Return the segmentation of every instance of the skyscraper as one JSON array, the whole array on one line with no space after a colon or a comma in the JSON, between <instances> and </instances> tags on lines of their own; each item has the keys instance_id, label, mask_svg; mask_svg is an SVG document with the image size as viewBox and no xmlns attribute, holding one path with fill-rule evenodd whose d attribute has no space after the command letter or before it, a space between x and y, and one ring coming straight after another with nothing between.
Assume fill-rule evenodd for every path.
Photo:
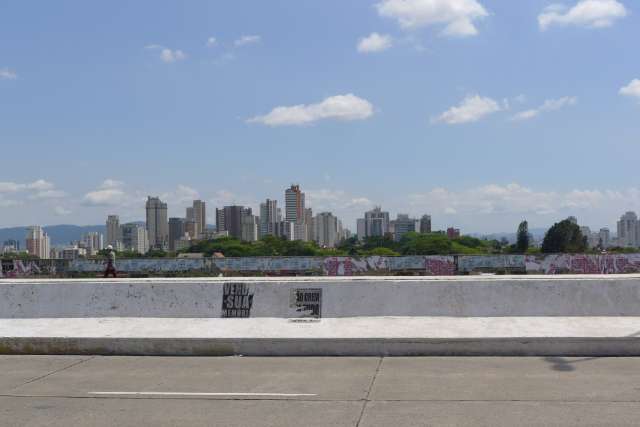
<instances>
[{"instance_id":1,"label":"skyscraper","mask_svg":"<svg viewBox=\"0 0 640 427\"><path fill-rule=\"evenodd\" d=\"M315 220L313 217L313 210L310 208L305 208L304 213L304 223L306 231L306 236L305 240L312 242L316 240L316 232L314 224Z\"/></svg>"},{"instance_id":2,"label":"skyscraper","mask_svg":"<svg viewBox=\"0 0 640 427\"><path fill-rule=\"evenodd\" d=\"M276 225L279 220L278 215L278 209L276 200L266 199L265 202L260 204L260 237L276 234Z\"/></svg>"},{"instance_id":3,"label":"skyscraper","mask_svg":"<svg viewBox=\"0 0 640 427\"><path fill-rule=\"evenodd\" d=\"M225 223L225 218L224 214L225 214L224 208L222 209L216 208L216 231L219 233L226 231L227 231Z\"/></svg>"},{"instance_id":4,"label":"skyscraper","mask_svg":"<svg viewBox=\"0 0 640 427\"><path fill-rule=\"evenodd\" d=\"M431 216L426 214L421 217L420 222L420 228L419 232L422 233L432 233Z\"/></svg>"},{"instance_id":5,"label":"skyscraper","mask_svg":"<svg viewBox=\"0 0 640 427\"><path fill-rule=\"evenodd\" d=\"M623 247L639 247L639 227L638 218L635 212L629 211L624 214L620 219L617 224L618 244Z\"/></svg>"},{"instance_id":6,"label":"skyscraper","mask_svg":"<svg viewBox=\"0 0 640 427\"><path fill-rule=\"evenodd\" d=\"M29 255L36 256L42 259L46 259L50 258L50 239L40 226L32 226L27 229L26 246Z\"/></svg>"},{"instance_id":7,"label":"skyscraper","mask_svg":"<svg viewBox=\"0 0 640 427\"><path fill-rule=\"evenodd\" d=\"M291 185L291 187L285 190L285 220L294 223L298 222L300 223L304 221L305 199L305 194L300 189L300 185Z\"/></svg>"},{"instance_id":8,"label":"skyscraper","mask_svg":"<svg viewBox=\"0 0 640 427\"><path fill-rule=\"evenodd\" d=\"M243 235L242 230L242 223L243 216L252 215L252 209L247 207L234 205L232 206L226 206L222 209L216 209L217 227L217 232L228 231L230 237L233 237L237 239L242 239Z\"/></svg>"},{"instance_id":9,"label":"skyscraper","mask_svg":"<svg viewBox=\"0 0 640 427\"><path fill-rule=\"evenodd\" d=\"M206 230L206 203L201 200L193 200L193 220L195 221L197 229L197 233L196 238L199 239Z\"/></svg>"},{"instance_id":10,"label":"skyscraper","mask_svg":"<svg viewBox=\"0 0 640 427\"><path fill-rule=\"evenodd\" d=\"M374 209L365 213L364 224L366 237L372 237L377 236L381 237L389 232L389 213L381 210L381 207L375 207Z\"/></svg>"},{"instance_id":11,"label":"skyscraper","mask_svg":"<svg viewBox=\"0 0 640 427\"><path fill-rule=\"evenodd\" d=\"M315 239L319 246L332 248L335 247L339 240L338 233L338 220L331 212L323 212L316 215L314 223L315 223Z\"/></svg>"},{"instance_id":12,"label":"skyscraper","mask_svg":"<svg viewBox=\"0 0 640 427\"><path fill-rule=\"evenodd\" d=\"M106 244L116 247L118 242L122 240L120 233L120 226L119 219L118 215L108 215L106 223L106 231L107 235Z\"/></svg>"},{"instance_id":13,"label":"skyscraper","mask_svg":"<svg viewBox=\"0 0 640 427\"><path fill-rule=\"evenodd\" d=\"M167 204L162 202L159 198L149 196L146 205L146 227L148 234L149 244L150 248L157 249L168 249L168 237Z\"/></svg>"},{"instance_id":14,"label":"skyscraper","mask_svg":"<svg viewBox=\"0 0 640 427\"><path fill-rule=\"evenodd\" d=\"M99 251L104 249L104 237L102 233L96 232L87 232L81 239L86 249L87 249L88 255L95 255Z\"/></svg>"},{"instance_id":15,"label":"skyscraper","mask_svg":"<svg viewBox=\"0 0 640 427\"><path fill-rule=\"evenodd\" d=\"M121 226L122 244L126 250L127 250L142 254L146 254L149 250L149 241L147 229L143 226L136 223L128 223Z\"/></svg>"},{"instance_id":16,"label":"skyscraper","mask_svg":"<svg viewBox=\"0 0 640 427\"><path fill-rule=\"evenodd\" d=\"M416 219L410 218L408 214L398 214L396 220L394 220L394 240L399 241L401 240L402 236L410 232L416 232Z\"/></svg>"},{"instance_id":17,"label":"skyscraper","mask_svg":"<svg viewBox=\"0 0 640 427\"><path fill-rule=\"evenodd\" d=\"M169 218L169 251L176 251L176 242L183 238L186 230L185 225L187 220L183 218Z\"/></svg>"}]
</instances>

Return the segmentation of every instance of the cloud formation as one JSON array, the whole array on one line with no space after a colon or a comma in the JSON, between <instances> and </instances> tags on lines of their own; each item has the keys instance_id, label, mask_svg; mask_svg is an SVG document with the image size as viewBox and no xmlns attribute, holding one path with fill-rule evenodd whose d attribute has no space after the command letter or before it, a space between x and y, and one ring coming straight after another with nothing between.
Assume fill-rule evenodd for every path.
<instances>
[{"instance_id":1,"label":"cloud formation","mask_svg":"<svg viewBox=\"0 0 640 427\"><path fill-rule=\"evenodd\" d=\"M570 8L563 4L553 4L544 9L542 13L538 16L539 30L544 31L553 26L568 26L572 25L589 28L602 28L611 26L617 20L623 18L628 14L627 10L623 4L616 0L581 0Z\"/></svg>"},{"instance_id":2,"label":"cloud formation","mask_svg":"<svg viewBox=\"0 0 640 427\"><path fill-rule=\"evenodd\" d=\"M244 35L242 36L233 42L236 47L240 47L248 45L255 44L261 42L261 36L257 35Z\"/></svg>"},{"instance_id":3,"label":"cloud formation","mask_svg":"<svg viewBox=\"0 0 640 427\"><path fill-rule=\"evenodd\" d=\"M156 44L146 45L144 49L160 51L159 57L163 62L168 63L172 63L184 60L188 57L181 49L172 49Z\"/></svg>"},{"instance_id":4,"label":"cloud formation","mask_svg":"<svg viewBox=\"0 0 640 427\"><path fill-rule=\"evenodd\" d=\"M393 45L392 37L388 35L383 35L373 32L368 36L360 39L357 45L357 51L361 53L369 53L380 52L388 49Z\"/></svg>"},{"instance_id":5,"label":"cloud formation","mask_svg":"<svg viewBox=\"0 0 640 427\"><path fill-rule=\"evenodd\" d=\"M619 215L635 206L640 206L640 190L635 188L629 188L622 190L575 189L563 192L549 191L537 191L516 183L505 185L491 184L459 191L448 190L444 188L436 188L426 193L413 194L409 196L410 205L415 208L426 209L436 214L459 215L492 215L507 214L530 215L556 215L577 210L611 210L615 215Z\"/></svg>"},{"instance_id":6,"label":"cloud formation","mask_svg":"<svg viewBox=\"0 0 640 427\"><path fill-rule=\"evenodd\" d=\"M479 33L474 22L488 16L487 10L476 0L383 0L375 6L380 16L396 19L402 28L410 30L428 26L443 25L442 34L446 36L459 37L475 36Z\"/></svg>"},{"instance_id":7,"label":"cloud formation","mask_svg":"<svg viewBox=\"0 0 640 427\"><path fill-rule=\"evenodd\" d=\"M105 179L99 188L86 194L83 199L83 204L86 206L117 206L123 204L127 198L127 196L124 190L124 184L123 182L111 179Z\"/></svg>"},{"instance_id":8,"label":"cloud formation","mask_svg":"<svg viewBox=\"0 0 640 427\"><path fill-rule=\"evenodd\" d=\"M501 111L501 108L497 101L491 98L485 97L475 94L466 97L458 106L454 106L436 117L432 118L432 123L444 123L452 125L476 122L485 117L494 113Z\"/></svg>"},{"instance_id":9,"label":"cloud formation","mask_svg":"<svg viewBox=\"0 0 640 427\"><path fill-rule=\"evenodd\" d=\"M538 108L526 110L518 113L512 117L512 120L518 121L522 121L532 119L538 116L543 113L554 111L561 109L567 106L574 106L577 102L577 97L563 97L558 99L551 99L547 100L540 106Z\"/></svg>"},{"instance_id":10,"label":"cloud formation","mask_svg":"<svg viewBox=\"0 0 640 427\"><path fill-rule=\"evenodd\" d=\"M17 79L17 74L13 71L6 67L2 68L0 68L0 79L13 80Z\"/></svg>"},{"instance_id":11,"label":"cloud formation","mask_svg":"<svg viewBox=\"0 0 640 427\"><path fill-rule=\"evenodd\" d=\"M310 124L322 120L330 119L344 121L364 120L372 116L374 111L373 106L369 101L358 97L352 94L346 94L329 97L318 103L305 105L303 104L291 106L280 106L275 108L268 114L251 118L246 121L249 123L260 123L269 126L280 126L303 125Z\"/></svg>"},{"instance_id":12,"label":"cloud formation","mask_svg":"<svg viewBox=\"0 0 640 427\"><path fill-rule=\"evenodd\" d=\"M213 47L217 45L217 39L214 37L209 37L206 42L206 46L209 47Z\"/></svg>"},{"instance_id":13,"label":"cloud formation","mask_svg":"<svg viewBox=\"0 0 640 427\"><path fill-rule=\"evenodd\" d=\"M625 96L636 98L640 101L640 79L633 79L628 85L623 87L619 90L619 94Z\"/></svg>"}]
</instances>

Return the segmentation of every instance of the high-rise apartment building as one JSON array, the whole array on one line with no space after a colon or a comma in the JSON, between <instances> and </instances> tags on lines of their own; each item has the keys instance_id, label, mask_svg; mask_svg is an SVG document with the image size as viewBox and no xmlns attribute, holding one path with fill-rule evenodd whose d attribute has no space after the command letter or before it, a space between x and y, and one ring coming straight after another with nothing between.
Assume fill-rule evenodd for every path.
<instances>
[{"instance_id":1,"label":"high-rise apartment building","mask_svg":"<svg viewBox=\"0 0 640 427\"><path fill-rule=\"evenodd\" d=\"M638 247L640 242L639 235L639 227L638 218L635 212L629 211L624 214L620 219L617 224L618 245L625 247Z\"/></svg>"},{"instance_id":2,"label":"high-rise apartment building","mask_svg":"<svg viewBox=\"0 0 640 427\"><path fill-rule=\"evenodd\" d=\"M183 218L172 217L174 218L169 218L169 251L176 251L176 242L177 242L184 238L186 231L186 227L185 227L187 220ZM195 224L193 221L190 223Z\"/></svg>"},{"instance_id":3,"label":"high-rise apartment building","mask_svg":"<svg viewBox=\"0 0 640 427\"><path fill-rule=\"evenodd\" d=\"M81 238L81 242L86 250L88 255L92 256L96 254L100 250L104 249L104 237L102 233L96 232L88 232Z\"/></svg>"},{"instance_id":4,"label":"high-rise apartment building","mask_svg":"<svg viewBox=\"0 0 640 427\"><path fill-rule=\"evenodd\" d=\"M228 230L227 229L225 223L225 218L224 214L225 214L224 208L222 209L216 208L216 232L221 233Z\"/></svg>"},{"instance_id":5,"label":"high-rise apartment building","mask_svg":"<svg viewBox=\"0 0 640 427\"><path fill-rule=\"evenodd\" d=\"M314 226L315 220L313 214L312 208L305 208L304 213L304 222L306 230L306 236L305 241L315 241L315 224Z\"/></svg>"},{"instance_id":6,"label":"high-rise apartment building","mask_svg":"<svg viewBox=\"0 0 640 427\"><path fill-rule=\"evenodd\" d=\"M366 222L364 218L358 218L357 220L356 233L358 240L363 241L366 237Z\"/></svg>"},{"instance_id":7,"label":"high-rise apartment building","mask_svg":"<svg viewBox=\"0 0 640 427\"><path fill-rule=\"evenodd\" d=\"M291 187L285 190L285 221L301 223L304 221L305 199L305 194L300 189L300 185L291 185Z\"/></svg>"},{"instance_id":8,"label":"high-rise apartment building","mask_svg":"<svg viewBox=\"0 0 640 427\"><path fill-rule=\"evenodd\" d=\"M421 222L416 220L417 219L410 218L408 214L398 214L396 220L393 221L393 230L394 240L400 241L403 236L408 233L416 231L416 224L419 228Z\"/></svg>"},{"instance_id":9,"label":"high-rise apartment building","mask_svg":"<svg viewBox=\"0 0 640 427\"><path fill-rule=\"evenodd\" d=\"M163 202L158 198L149 196L146 205L146 228L148 233L149 245L151 249L168 249L169 232L168 228L167 209L167 204Z\"/></svg>"},{"instance_id":10,"label":"high-rise apartment building","mask_svg":"<svg viewBox=\"0 0 640 427\"><path fill-rule=\"evenodd\" d=\"M200 239L202 235L206 229L206 203L201 200L194 200L192 210L193 208L193 219L196 224L197 232L196 239Z\"/></svg>"},{"instance_id":11,"label":"high-rise apartment building","mask_svg":"<svg viewBox=\"0 0 640 427\"><path fill-rule=\"evenodd\" d=\"M605 249L611 246L611 242L610 231L608 228L602 228L599 230L598 237L598 242L600 247L604 249Z\"/></svg>"},{"instance_id":12,"label":"high-rise apartment building","mask_svg":"<svg viewBox=\"0 0 640 427\"><path fill-rule=\"evenodd\" d=\"M338 220L331 212L323 212L316 215L314 223L315 223L315 240L319 246L331 248L335 247L339 241L339 233Z\"/></svg>"},{"instance_id":13,"label":"high-rise apartment building","mask_svg":"<svg viewBox=\"0 0 640 427\"><path fill-rule=\"evenodd\" d=\"M150 248L148 233L147 228L137 223L128 223L121 226L122 244L124 249L142 254L146 254Z\"/></svg>"},{"instance_id":14,"label":"high-rise apartment building","mask_svg":"<svg viewBox=\"0 0 640 427\"><path fill-rule=\"evenodd\" d=\"M118 215L108 215L106 222L106 244L116 247L118 242L122 240L122 236L120 234L120 226L119 219Z\"/></svg>"},{"instance_id":15,"label":"high-rise apartment building","mask_svg":"<svg viewBox=\"0 0 640 427\"><path fill-rule=\"evenodd\" d=\"M216 209L217 229L218 232L228 231L230 237L233 237L237 239L242 239L243 234L242 231L242 220L244 215L252 216L252 209L247 207L233 205L235 206L226 206L221 209Z\"/></svg>"},{"instance_id":16,"label":"high-rise apartment building","mask_svg":"<svg viewBox=\"0 0 640 427\"><path fill-rule=\"evenodd\" d=\"M241 217L241 240L247 242L252 242L258 240L259 218L249 213L244 213Z\"/></svg>"},{"instance_id":17,"label":"high-rise apartment building","mask_svg":"<svg viewBox=\"0 0 640 427\"><path fill-rule=\"evenodd\" d=\"M261 237L269 235L276 235L276 224L281 220L279 217L279 211L276 200L266 199L265 202L260 204L260 228L259 233Z\"/></svg>"},{"instance_id":18,"label":"high-rise apartment building","mask_svg":"<svg viewBox=\"0 0 640 427\"><path fill-rule=\"evenodd\" d=\"M365 213L364 224L366 237L373 237L377 236L381 237L389 232L389 213L381 210L381 207L375 207L374 209Z\"/></svg>"},{"instance_id":19,"label":"high-rise apartment building","mask_svg":"<svg viewBox=\"0 0 640 427\"><path fill-rule=\"evenodd\" d=\"M50 258L50 239L49 237L40 226L32 226L27 229L26 244L26 248L29 254L29 255L36 256L41 259L46 259Z\"/></svg>"},{"instance_id":20,"label":"high-rise apartment building","mask_svg":"<svg viewBox=\"0 0 640 427\"><path fill-rule=\"evenodd\" d=\"M432 231L431 216L426 214L421 217L420 221L420 225L419 232L422 233L431 233Z\"/></svg>"}]
</instances>

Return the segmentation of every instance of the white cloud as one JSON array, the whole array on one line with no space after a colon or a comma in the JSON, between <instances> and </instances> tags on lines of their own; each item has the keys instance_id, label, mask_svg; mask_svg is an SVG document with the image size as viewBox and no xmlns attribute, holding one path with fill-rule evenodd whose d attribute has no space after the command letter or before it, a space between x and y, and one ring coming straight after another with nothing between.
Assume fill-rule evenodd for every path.
<instances>
[{"instance_id":1,"label":"white cloud","mask_svg":"<svg viewBox=\"0 0 640 427\"><path fill-rule=\"evenodd\" d=\"M640 100L640 79L634 79L626 86L621 88L619 92L620 95L632 97L636 98Z\"/></svg>"},{"instance_id":2,"label":"white cloud","mask_svg":"<svg viewBox=\"0 0 640 427\"><path fill-rule=\"evenodd\" d=\"M180 61L185 60L187 56L183 51L179 50L172 50L167 48L161 49L160 57L163 62L167 63L171 63Z\"/></svg>"},{"instance_id":3,"label":"white cloud","mask_svg":"<svg viewBox=\"0 0 640 427\"><path fill-rule=\"evenodd\" d=\"M627 10L623 4L616 0L581 0L569 9L566 5L560 4L553 4L544 9L538 17L539 28L543 31L554 25L563 26L573 25L590 28L598 28L609 27L617 20L623 18L628 14Z\"/></svg>"},{"instance_id":4,"label":"white cloud","mask_svg":"<svg viewBox=\"0 0 640 427\"><path fill-rule=\"evenodd\" d=\"M51 190L55 188L54 184L42 179L29 183L1 182L0 183L0 193L13 193L23 191L34 191L41 192Z\"/></svg>"},{"instance_id":5,"label":"white cloud","mask_svg":"<svg viewBox=\"0 0 640 427\"><path fill-rule=\"evenodd\" d=\"M111 189L102 189L93 191L86 194L83 201L85 205L90 206L115 206L119 205L123 203L125 199L125 193L120 189L113 188Z\"/></svg>"},{"instance_id":6,"label":"white cloud","mask_svg":"<svg viewBox=\"0 0 640 427\"><path fill-rule=\"evenodd\" d=\"M482 215L514 214L549 215L572 209L598 209L614 200L619 200L626 197L640 201L640 192L634 189L630 189L622 193L596 190L572 190L567 192L537 191L520 185L516 183L505 185L492 184L460 191L453 191L442 188L436 188L426 193L409 195L409 203L415 207L426 207L435 214Z\"/></svg>"},{"instance_id":7,"label":"white cloud","mask_svg":"<svg viewBox=\"0 0 640 427\"><path fill-rule=\"evenodd\" d=\"M67 216L71 214L73 212L72 211L64 207L60 206L56 206L54 209L54 211L55 215L60 216Z\"/></svg>"},{"instance_id":8,"label":"white cloud","mask_svg":"<svg viewBox=\"0 0 640 427\"><path fill-rule=\"evenodd\" d=\"M358 52L363 53L367 53L380 52L385 50L391 47L393 43L391 36L387 35L382 35L375 32L368 36L360 39L358 43L357 48Z\"/></svg>"},{"instance_id":9,"label":"white cloud","mask_svg":"<svg viewBox=\"0 0 640 427\"><path fill-rule=\"evenodd\" d=\"M538 108L526 110L518 113L512 117L512 120L521 121L528 120L536 117L543 113L554 111L561 109L567 106L574 106L577 102L577 97L563 97L558 99L551 99L547 100L540 106Z\"/></svg>"},{"instance_id":10,"label":"white cloud","mask_svg":"<svg viewBox=\"0 0 640 427\"><path fill-rule=\"evenodd\" d=\"M214 37L209 37L206 42L206 46L209 47L213 47L217 45L217 39Z\"/></svg>"},{"instance_id":11,"label":"white cloud","mask_svg":"<svg viewBox=\"0 0 640 427\"><path fill-rule=\"evenodd\" d=\"M124 182L112 179L105 179L101 184L99 188L102 189L119 188L123 186L124 186Z\"/></svg>"},{"instance_id":12,"label":"white cloud","mask_svg":"<svg viewBox=\"0 0 640 427\"><path fill-rule=\"evenodd\" d=\"M462 101L460 105L452 107L438 116L432 119L432 123L445 123L451 125L469 123L478 121L484 117L497 112L501 111L500 105L493 99L486 97L482 97L476 94L468 96Z\"/></svg>"},{"instance_id":13,"label":"white cloud","mask_svg":"<svg viewBox=\"0 0 640 427\"><path fill-rule=\"evenodd\" d=\"M193 188L185 185L180 184L173 192L165 193L160 196L161 199L165 201L170 205L176 205L183 206L190 205L192 201L200 198L199 192Z\"/></svg>"},{"instance_id":14,"label":"white cloud","mask_svg":"<svg viewBox=\"0 0 640 427\"><path fill-rule=\"evenodd\" d=\"M328 97L319 103L306 105L302 104L293 106L280 106L275 108L268 114L261 116L257 116L247 120L248 123L261 123L270 126L303 125L308 124L327 119L333 119L343 121L363 120L373 116L373 105L368 101L351 94Z\"/></svg>"},{"instance_id":15,"label":"white cloud","mask_svg":"<svg viewBox=\"0 0 640 427\"><path fill-rule=\"evenodd\" d=\"M127 201L128 197L123 188L124 182L112 179L105 179L97 189L86 194L83 199L83 204L89 206L115 206L124 204Z\"/></svg>"},{"instance_id":16,"label":"white cloud","mask_svg":"<svg viewBox=\"0 0 640 427\"><path fill-rule=\"evenodd\" d=\"M172 63L184 60L188 57L182 50L176 49L174 50L161 45L155 44L151 44L144 47L146 48L144 49L160 51L159 57L163 62L168 63Z\"/></svg>"},{"instance_id":17,"label":"white cloud","mask_svg":"<svg viewBox=\"0 0 640 427\"><path fill-rule=\"evenodd\" d=\"M370 208L374 205L368 198L361 196L356 196L348 193L343 190L323 189L305 190L306 199L307 206L312 207L315 214L325 211L329 211L334 213L340 218L345 214L349 215L349 213L360 214L365 210Z\"/></svg>"},{"instance_id":18,"label":"white cloud","mask_svg":"<svg viewBox=\"0 0 640 427\"><path fill-rule=\"evenodd\" d=\"M44 191L39 191L29 197L29 199L35 200L44 199L48 199L61 198L66 196L66 192L59 190L42 190Z\"/></svg>"},{"instance_id":19,"label":"white cloud","mask_svg":"<svg viewBox=\"0 0 640 427\"><path fill-rule=\"evenodd\" d=\"M14 80L17 79L17 74L13 71L6 67L4 68L0 68L0 79Z\"/></svg>"},{"instance_id":20,"label":"white cloud","mask_svg":"<svg viewBox=\"0 0 640 427\"><path fill-rule=\"evenodd\" d=\"M238 39L233 42L236 47L247 46L245 45L256 44L260 42L261 42L261 36L257 35L244 35Z\"/></svg>"},{"instance_id":21,"label":"white cloud","mask_svg":"<svg viewBox=\"0 0 640 427\"><path fill-rule=\"evenodd\" d=\"M478 31L474 22L489 15L487 11L477 0L384 0L376 5L379 15L396 19L403 29L413 29L435 25L445 25L442 34L446 36L464 37L477 35Z\"/></svg>"}]
</instances>

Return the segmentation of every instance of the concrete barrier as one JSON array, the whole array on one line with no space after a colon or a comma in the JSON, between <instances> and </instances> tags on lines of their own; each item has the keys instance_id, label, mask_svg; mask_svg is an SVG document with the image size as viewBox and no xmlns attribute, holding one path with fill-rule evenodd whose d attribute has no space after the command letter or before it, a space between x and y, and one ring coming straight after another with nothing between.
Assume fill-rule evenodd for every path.
<instances>
[{"instance_id":1,"label":"concrete barrier","mask_svg":"<svg viewBox=\"0 0 640 427\"><path fill-rule=\"evenodd\" d=\"M604 276L482 276L421 278L242 278L237 280L224 278L188 279L48 280L9 280L0 282L0 318L112 317L185 317L189 318L252 317L294 318L298 317L429 316L491 317L500 316L640 316L640 275L608 275Z\"/></svg>"},{"instance_id":2,"label":"concrete barrier","mask_svg":"<svg viewBox=\"0 0 640 427\"><path fill-rule=\"evenodd\" d=\"M252 278L69 280L7 280L0 282L0 354L39 354L274 355L543 355L586 356L640 355L640 275L567 276L519 276L306 278Z\"/></svg>"}]
</instances>

